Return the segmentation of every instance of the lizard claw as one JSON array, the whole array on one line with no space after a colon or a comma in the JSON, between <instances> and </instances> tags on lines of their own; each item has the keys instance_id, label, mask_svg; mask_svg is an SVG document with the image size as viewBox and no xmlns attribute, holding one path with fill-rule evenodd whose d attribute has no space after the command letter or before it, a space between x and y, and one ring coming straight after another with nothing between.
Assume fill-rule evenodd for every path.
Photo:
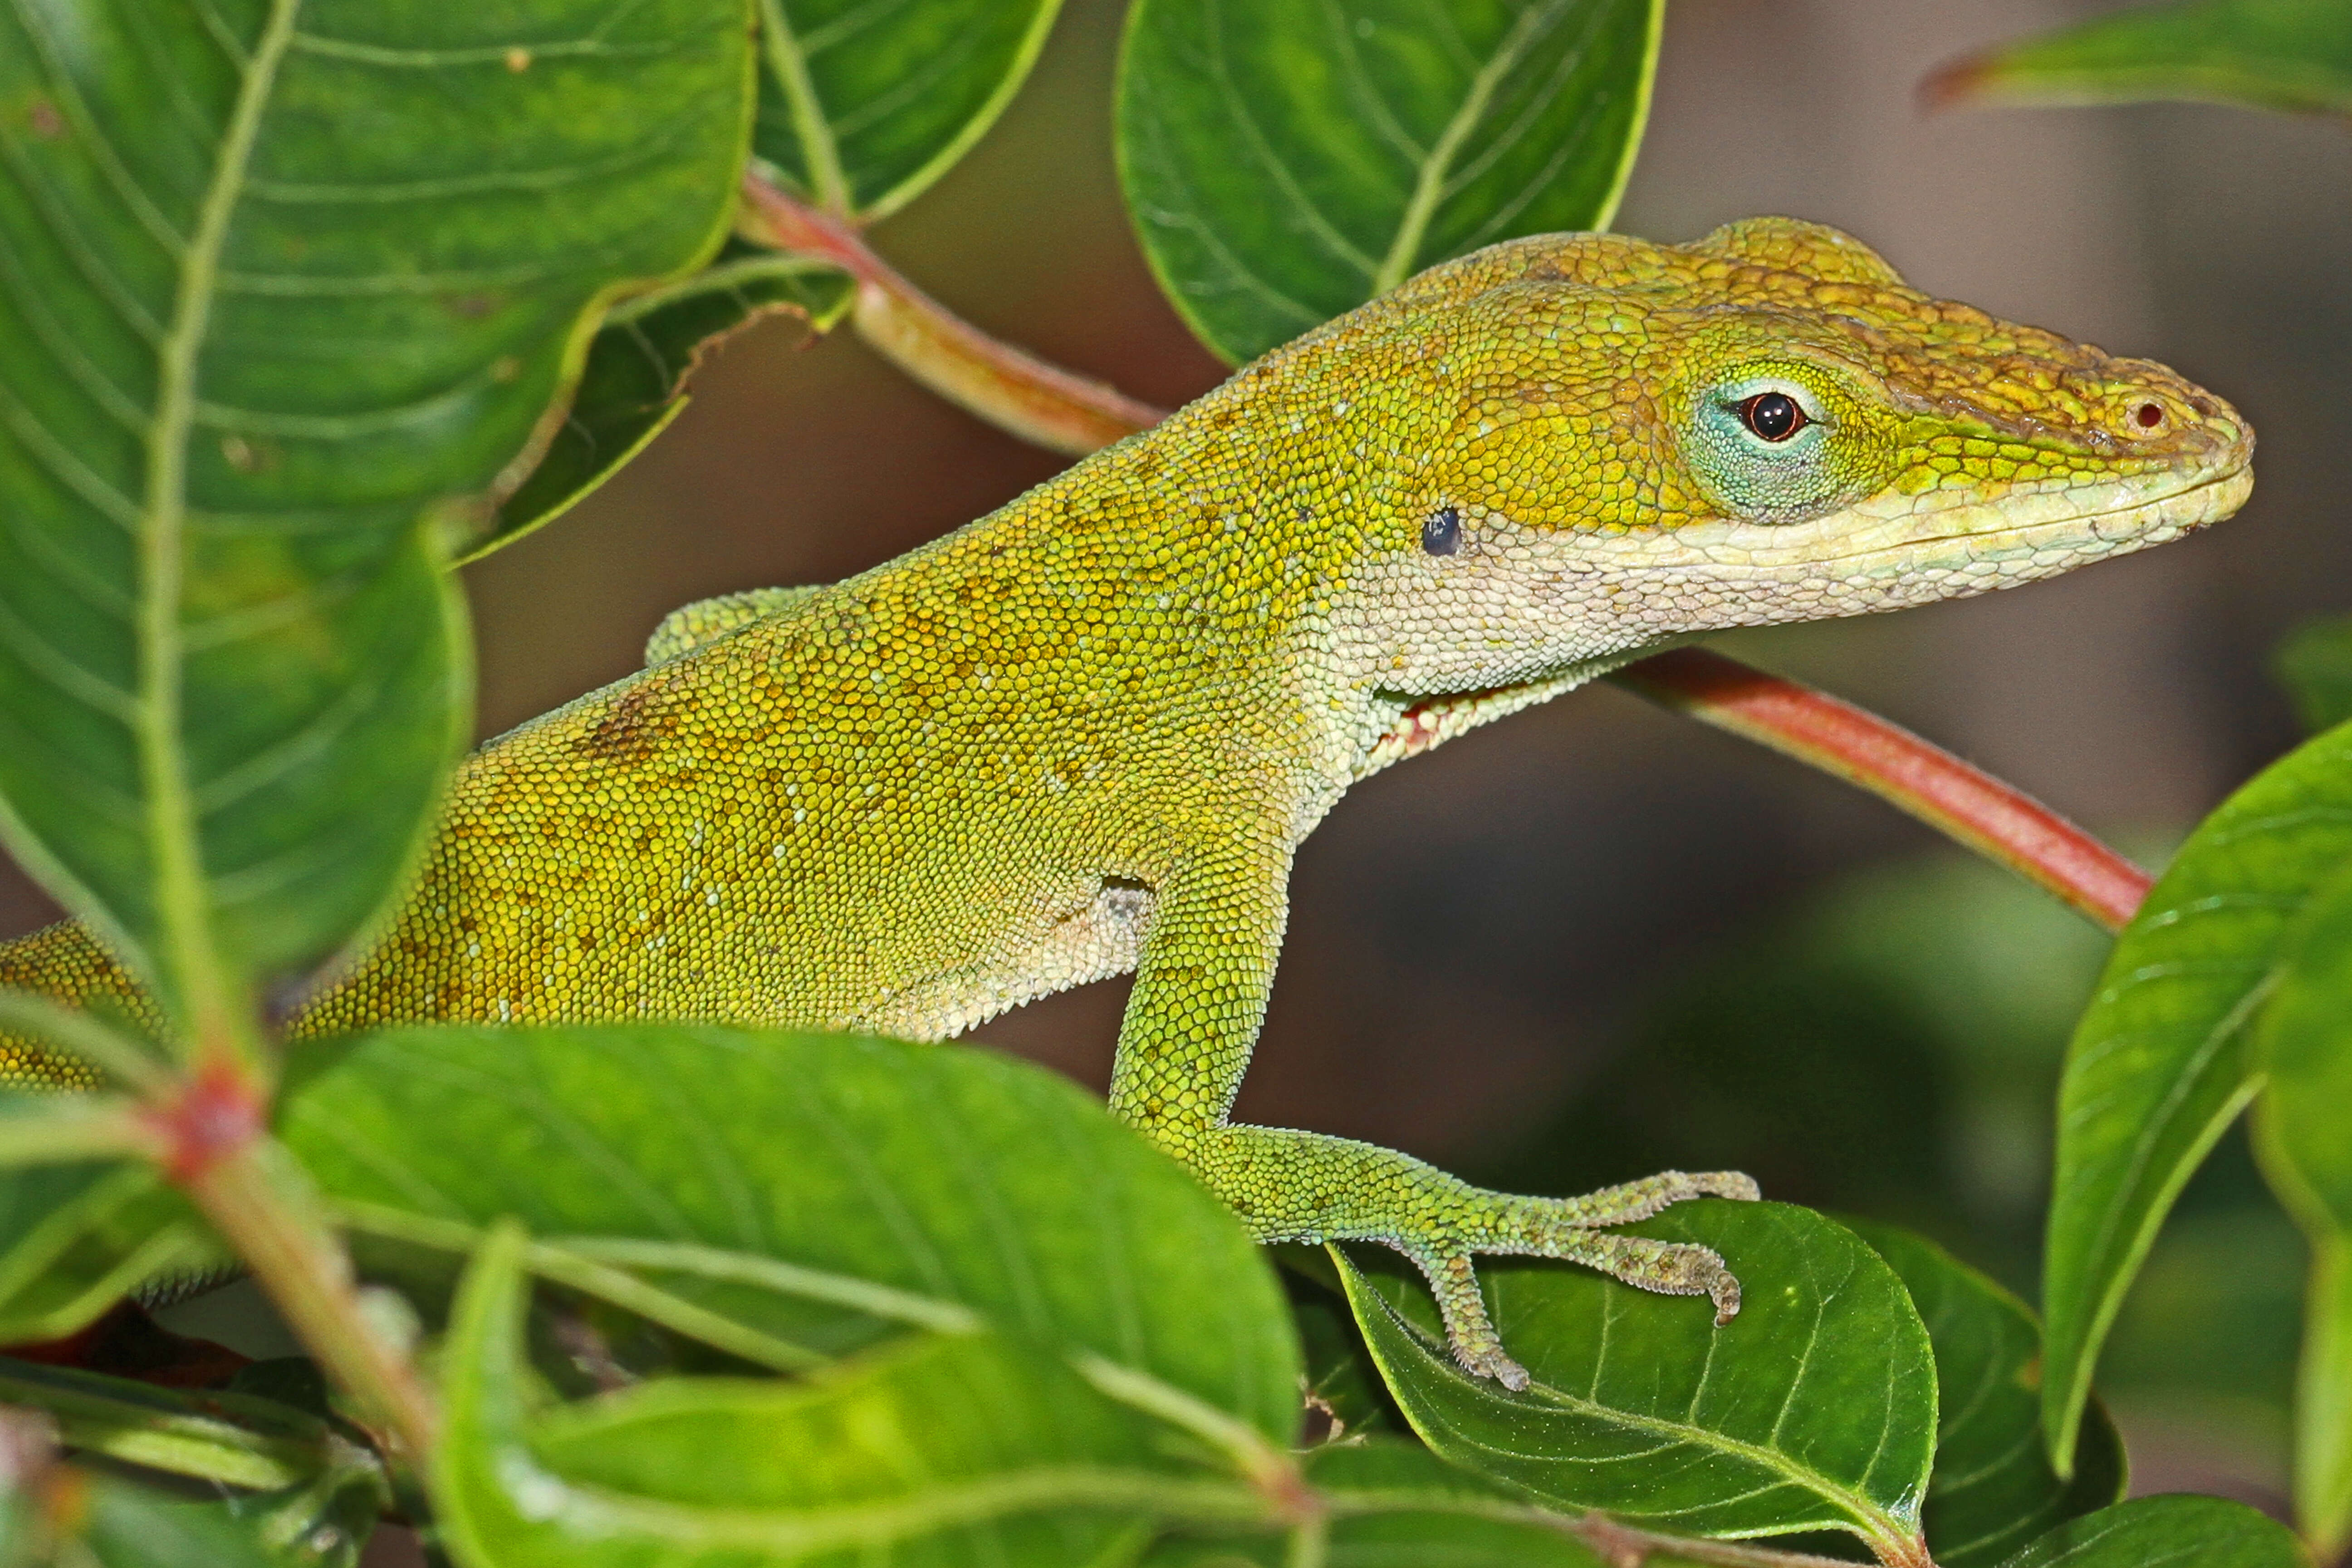
<instances>
[{"instance_id":1,"label":"lizard claw","mask_svg":"<svg viewBox=\"0 0 2352 1568\"><path fill-rule=\"evenodd\" d=\"M1524 1392L1532 1382L1527 1370L1506 1352L1486 1310L1469 1255L1461 1254L1432 1256L1408 1252L1428 1279L1443 1316L1448 1346L1456 1363L1471 1376L1492 1378L1512 1393Z\"/></svg>"},{"instance_id":2,"label":"lizard claw","mask_svg":"<svg viewBox=\"0 0 2352 1568\"><path fill-rule=\"evenodd\" d=\"M1524 1392L1530 1384L1530 1375L1523 1366L1503 1351L1499 1343L1475 1348L1456 1342L1451 1347L1457 1364L1473 1376L1492 1378L1511 1393Z\"/></svg>"},{"instance_id":3,"label":"lizard claw","mask_svg":"<svg viewBox=\"0 0 2352 1568\"><path fill-rule=\"evenodd\" d=\"M1714 1323L1719 1328L1726 1325L1739 1313L1741 1303L1741 1289L1738 1279L1727 1268L1721 1268L1714 1280L1709 1283L1706 1292L1716 1310Z\"/></svg>"}]
</instances>

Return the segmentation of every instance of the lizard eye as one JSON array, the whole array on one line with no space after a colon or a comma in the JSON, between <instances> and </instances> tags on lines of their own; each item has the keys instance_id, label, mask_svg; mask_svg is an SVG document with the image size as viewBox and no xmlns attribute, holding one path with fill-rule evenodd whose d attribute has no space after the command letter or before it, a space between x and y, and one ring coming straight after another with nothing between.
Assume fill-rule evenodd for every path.
<instances>
[{"instance_id":1,"label":"lizard eye","mask_svg":"<svg viewBox=\"0 0 2352 1568\"><path fill-rule=\"evenodd\" d=\"M1868 445L1844 434L1841 414L1867 405L1861 384L1833 365L1783 355L1759 356L1756 361L1721 367L1716 379L1691 389L1680 437L1682 454L1701 492L1727 516L1761 524L1793 521L1820 515L1847 495L1856 482L1855 462L1868 455Z\"/></svg>"},{"instance_id":2,"label":"lizard eye","mask_svg":"<svg viewBox=\"0 0 2352 1568\"><path fill-rule=\"evenodd\" d=\"M1786 441L1811 422L1794 399L1780 392L1766 392L1748 398L1737 405L1740 418L1748 430L1763 440L1776 444Z\"/></svg>"}]
</instances>

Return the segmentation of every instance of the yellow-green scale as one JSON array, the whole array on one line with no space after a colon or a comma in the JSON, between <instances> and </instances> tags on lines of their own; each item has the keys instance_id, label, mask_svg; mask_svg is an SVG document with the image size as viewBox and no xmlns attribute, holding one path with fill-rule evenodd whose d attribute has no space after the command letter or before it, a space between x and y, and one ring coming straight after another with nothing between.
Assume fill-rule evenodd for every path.
<instances>
[{"instance_id":1,"label":"yellow-green scale","mask_svg":"<svg viewBox=\"0 0 2352 1568\"><path fill-rule=\"evenodd\" d=\"M655 637L659 664L494 741L462 769L420 880L380 940L293 1016L297 1038L399 1020L584 1021L650 1017L826 1026L941 1038L1030 997L1133 969L1110 1105L1192 1166L1265 1238L1379 1238L1406 1251L1429 1275L1465 1366L1522 1383L1487 1321L1470 1265L1480 1251L1573 1258L1653 1289L1711 1295L1722 1318L1737 1310L1738 1282L1713 1252L1600 1231L1698 1194L1753 1196L1746 1177L1667 1173L1578 1200L1485 1194L1400 1153L1321 1135L1227 1124L1273 983L1294 848L1357 777L1654 647L1717 628L1890 609L2030 580L2180 533L2231 511L2245 495L2251 436L2228 406L2168 372L1917 294L1864 247L1814 226L1757 219L1679 247L1593 235L1514 241L1433 270L1248 367L1212 395L937 543L830 588L731 597L682 612ZM0 950L0 982L153 1012L79 927L58 927ZM0 1083L87 1083L77 1063L0 1040Z\"/></svg>"}]
</instances>

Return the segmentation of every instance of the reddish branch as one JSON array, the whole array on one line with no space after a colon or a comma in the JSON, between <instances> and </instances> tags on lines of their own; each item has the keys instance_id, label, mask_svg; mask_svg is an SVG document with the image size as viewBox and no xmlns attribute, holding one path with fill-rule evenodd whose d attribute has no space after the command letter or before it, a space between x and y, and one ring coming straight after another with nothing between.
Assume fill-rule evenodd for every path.
<instances>
[{"instance_id":1,"label":"reddish branch","mask_svg":"<svg viewBox=\"0 0 2352 1568\"><path fill-rule=\"evenodd\" d=\"M1900 728L1839 699L1699 649L1683 649L1639 661L1611 678L1644 697L1802 761L1863 787L2044 888L2111 931L2129 921L2150 884L2147 873L2024 793ZM856 327L872 345L932 390L1017 436L1068 455L1082 455L1157 422L1163 412L1044 362L977 330L921 292L874 252L854 227L752 176L743 185L760 238L842 268L858 284Z\"/></svg>"},{"instance_id":2,"label":"reddish branch","mask_svg":"<svg viewBox=\"0 0 2352 1568\"><path fill-rule=\"evenodd\" d=\"M783 249L828 262L849 274L858 289L853 320L862 337L933 392L1031 442L1070 456L1084 456L1159 421L1162 411L1043 361L978 330L929 298L866 246L860 235L845 224L751 176L743 183L760 237Z\"/></svg>"}]
</instances>

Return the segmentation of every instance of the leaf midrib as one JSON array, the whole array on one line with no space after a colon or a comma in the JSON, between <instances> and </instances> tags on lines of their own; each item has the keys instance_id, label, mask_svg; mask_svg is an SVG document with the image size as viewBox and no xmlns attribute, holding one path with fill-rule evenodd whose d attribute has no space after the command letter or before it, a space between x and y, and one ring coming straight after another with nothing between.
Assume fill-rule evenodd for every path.
<instances>
[{"instance_id":1,"label":"leaf midrib","mask_svg":"<svg viewBox=\"0 0 2352 1568\"><path fill-rule=\"evenodd\" d=\"M1591 1418L1624 1426L1678 1443L1696 1446L1742 1459L1820 1498L1853 1510L1853 1521L1874 1540L1902 1543L1915 1539L1918 1529L1856 1491L1790 1458L1712 1429L1611 1406L1540 1383L1530 1385L1542 1390L1559 1408ZM1439 1356L1421 1330L1359 1277L1360 1289L1381 1309L1415 1346L1434 1363ZM1475 1438L1480 1447L1492 1447Z\"/></svg>"},{"instance_id":2,"label":"leaf midrib","mask_svg":"<svg viewBox=\"0 0 2352 1568\"><path fill-rule=\"evenodd\" d=\"M1753 1465L1817 1496L1853 1510L1856 1521L1876 1536L1897 1541L1908 1539L1916 1530L1857 1491L1788 1457L1784 1452L1759 1446L1717 1430L1608 1405L1564 1392L1546 1384L1535 1384L1562 1406L1588 1417L1629 1426L1659 1436L1718 1451Z\"/></svg>"},{"instance_id":3,"label":"leaf midrib","mask_svg":"<svg viewBox=\"0 0 2352 1568\"><path fill-rule=\"evenodd\" d=\"M136 604L139 651L133 725L154 879L155 910L163 950L157 962L174 983L195 1039L242 1034L207 910L195 804L181 741L183 683L182 612L188 441L197 413L196 378L226 238L278 68L292 38L300 0L275 0L253 53L241 63L237 95L183 259L173 307L158 347L157 394L147 444L146 481L137 522L140 583Z\"/></svg>"},{"instance_id":4,"label":"leaf midrib","mask_svg":"<svg viewBox=\"0 0 2352 1568\"><path fill-rule=\"evenodd\" d=\"M1526 10L1486 65L1475 76L1459 107L1422 163L1392 243L1370 282L1374 298L1394 289L1411 272L1460 148L1485 116L1497 87L1561 7L1556 3Z\"/></svg>"},{"instance_id":5,"label":"leaf midrib","mask_svg":"<svg viewBox=\"0 0 2352 1568\"><path fill-rule=\"evenodd\" d=\"M762 48L786 98L794 129L805 157L813 193L821 207L840 216L852 216L847 183L832 128L816 91L804 52L783 10L783 0L759 0Z\"/></svg>"}]
</instances>

